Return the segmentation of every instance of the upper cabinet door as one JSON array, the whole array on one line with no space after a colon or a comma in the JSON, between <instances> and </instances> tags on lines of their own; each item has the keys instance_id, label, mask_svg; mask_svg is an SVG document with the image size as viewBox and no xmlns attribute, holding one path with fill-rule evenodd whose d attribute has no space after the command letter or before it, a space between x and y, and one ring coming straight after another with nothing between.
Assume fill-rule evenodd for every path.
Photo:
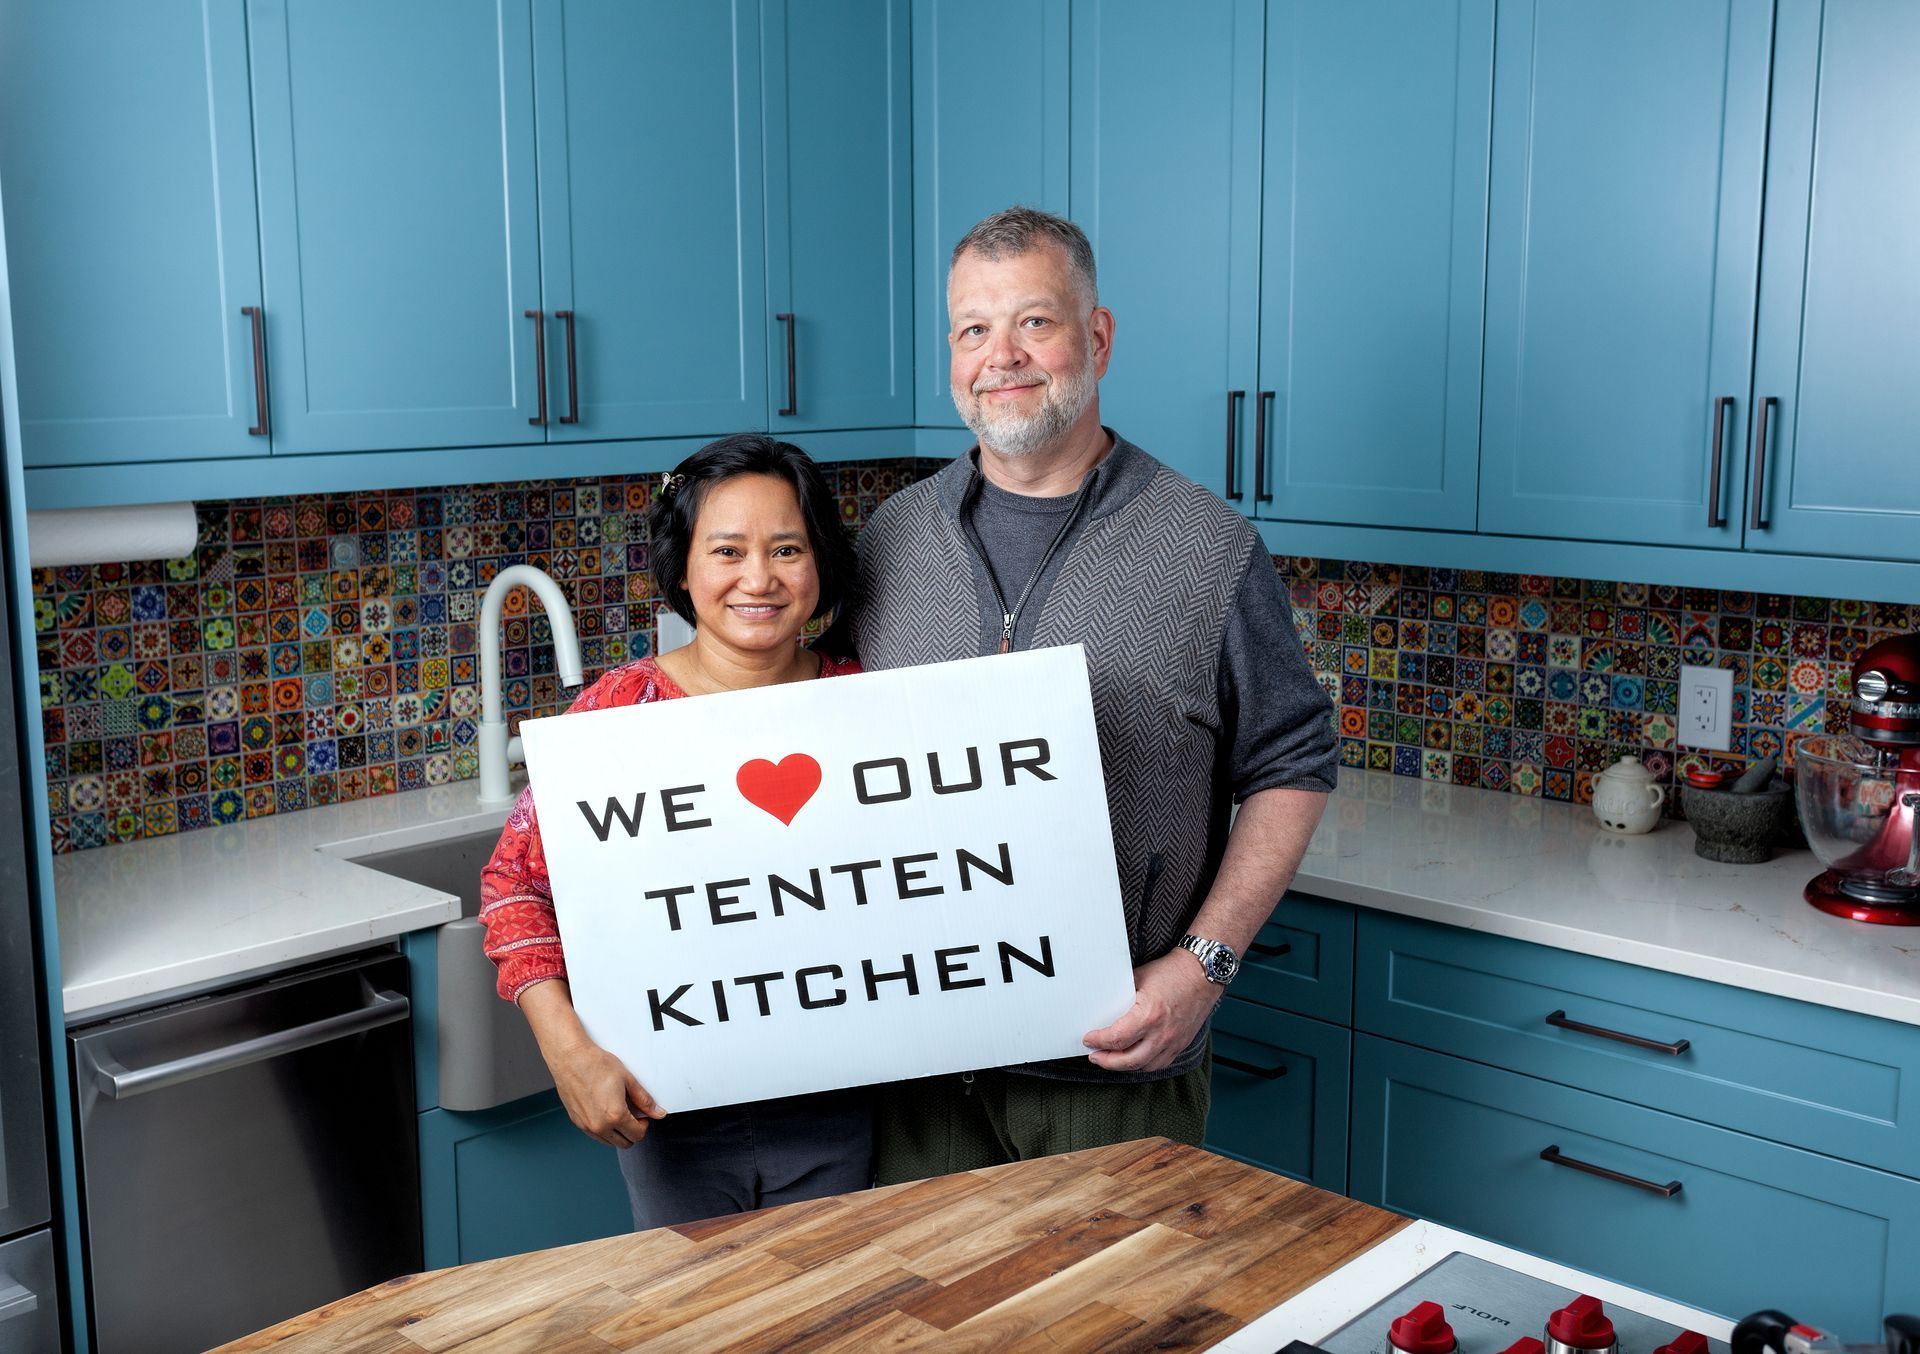
<instances>
[{"instance_id":1,"label":"upper cabinet door","mask_svg":"<svg viewBox=\"0 0 1920 1354\"><path fill-rule=\"evenodd\" d=\"M1620 0L1604 5L1516 0L1499 5L1488 259L1480 531L1727 548L1739 547L1772 24L1771 0Z\"/></svg>"},{"instance_id":2,"label":"upper cabinet door","mask_svg":"<svg viewBox=\"0 0 1920 1354\"><path fill-rule=\"evenodd\" d=\"M548 315L550 435L555 440L711 435L767 426L767 331L761 130L760 6L757 0L719 0L695 4L650 0L534 0L534 41L539 124L542 281Z\"/></svg>"},{"instance_id":3,"label":"upper cabinet door","mask_svg":"<svg viewBox=\"0 0 1920 1354\"><path fill-rule=\"evenodd\" d=\"M1471 531L1476 519L1487 183L1492 92L1493 0L1377 0L1339 6L1288 0L1270 7L1268 21L1260 361L1256 433L1264 432L1248 502L1257 516L1310 521Z\"/></svg>"},{"instance_id":4,"label":"upper cabinet door","mask_svg":"<svg viewBox=\"0 0 1920 1354\"><path fill-rule=\"evenodd\" d=\"M1101 302L1115 313L1114 355L1100 389L1102 422L1213 492L1232 497L1251 481L1246 472L1228 479L1248 416L1246 392L1254 377L1258 321L1260 127L1263 20L1261 0L1196 0L1175 10L1155 0L1077 0L1072 9L1071 211L1094 245Z\"/></svg>"},{"instance_id":5,"label":"upper cabinet door","mask_svg":"<svg viewBox=\"0 0 1920 1354\"><path fill-rule=\"evenodd\" d=\"M904 427L913 423L909 15L908 0L764 0L768 230L768 419L775 434L821 429Z\"/></svg>"},{"instance_id":6,"label":"upper cabinet door","mask_svg":"<svg viewBox=\"0 0 1920 1354\"><path fill-rule=\"evenodd\" d=\"M1920 10L1904 0L1853 0L1829 4L1794 0L1781 6L1777 43L1754 397L1767 425L1750 434L1749 453L1756 458L1747 508L1748 548L1869 558L1920 560L1920 473L1916 473L1913 388L1920 365L1920 71Z\"/></svg>"},{"instance_id":7,"label":"upper cabinet door","mask_svg":"<svg viewBox=\"0 0 1920 1354\"><path fill-rule=\"evenodd\" d=\"M1063 214L1068 212L1069 0L913 0L913 137L916 372L916 423L922 427L962 427L950 395L946 279L951 249L972 225L988 214L1018 204Z\"/></svg>"},{"instance_id":8,"label":"upper cabinet door","mask_svg":"<svg viewBox=\"0 0 1920 1354\"><path fill-rule=\"evenodd\" d=\"M4 195L23 461L29 467L254 455L268 451L268 436L248 432L259 423L249 318L241 310L261 304L244 15L239 0L154 5L147 0L111 0L110 4L0 4L0 189Z\"/></svg>"},{"instance_id":9,"label":"upper cabinet door","mask_svg":"<svg viewBox=\"0 0 1920 1354\"><path fill-rule=\"evenodd\" d=\"M319 452L514 443L545 439L537 420L535 325L524 313L540 306L535 239L534 133L527 0L475 4L468 0L253 0L251 35L274 451Z\"/></svg>"}]
</instances>

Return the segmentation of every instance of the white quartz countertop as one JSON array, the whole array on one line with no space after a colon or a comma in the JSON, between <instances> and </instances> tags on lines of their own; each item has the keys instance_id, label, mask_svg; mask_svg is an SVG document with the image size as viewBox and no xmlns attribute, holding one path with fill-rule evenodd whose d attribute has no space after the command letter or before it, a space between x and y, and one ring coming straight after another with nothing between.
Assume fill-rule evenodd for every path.
<instances>
[{"instance_id":1,"label":"white quartz countertop","mask_svg":"<svg viewBox=\"0 0 1920 1354\"><path fill-rule=\"evenodd\" d=\"M1694 856L1690 828L1670 821L1644 837L1602 833L1587 807L1346 769L1294 884L1300 892L1920 1025L1920 929L1865 925L1826 915L1805 904L1800 891L1819 866L1807 851L1787 851L1762 866L1721 865ZM437 925L459 915L456 898L352 863L352 857L500 828L508 809L477 805L477 781L465 782L58 857L54 866L64 998L69 1021Z\"/></svg>"},{"instance_id":2,"label":"white quartz countertop","mask_svg":"<svg viewBox=\"0 0 1920 1354\"><path fill-rule=\"evenodd\" d=\"M56 857L54 872L65 1015L69 1022L126 1008L145 999L167 997L256 972L388 939L459 917L459 898L354 864L351 857L500 829L509 807L477 804L478 782L471 780L380 798L318 808Z\"/></svg>"},{"instance_id":3,"label":"white quartz countertop","mask_svg":"<svg viewBox=\"0 0 1920 1354\"><path fill-rule=\"evenodd\" d=\"M1665 822L1647 835L1623 836L1601 831L1589 808L1348 768L1341 778L1294 883L1302 893L1920 1025L1920 928L1856 923L1818 911L1804 901L1801 890L1822 867L1806 849L1781 851L1763 865L1718 864L1693 854L1693 833L1685 823Z\"/></svg>"}]
</instances>

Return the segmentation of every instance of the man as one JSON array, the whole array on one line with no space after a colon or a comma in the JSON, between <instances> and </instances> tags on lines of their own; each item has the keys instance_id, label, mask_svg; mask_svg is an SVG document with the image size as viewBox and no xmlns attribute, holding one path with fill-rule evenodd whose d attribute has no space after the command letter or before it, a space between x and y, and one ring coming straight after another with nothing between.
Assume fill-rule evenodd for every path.
<instances>
[{"instance_id":1,"label":"man","mask_svg":"<svg viewBox=\"0 0 1920 1354\"><path fill-rule=\"evenodd\" d=\"M1066 219L1016 207L982 220L955 246L948 279L952 397L979 446L937 474L888 500L862 533L860 656L870 670L1075 642L1085 644L1136 981L1134 1006L1114 1024L1086 1034L1087 1058L926 1079L886 1088L878 1134L878 1175L883 1184L1156 1134L1199 1144L1208 1106L1207 1023L1241 955L1290 882L1334 783L1337 759L1330 704L1308 669L1281 583L1253 528L1223 502L1100 425L1098 387L1112 353L1115 317L1098 303L1094 261L1086 236Z\"/></svg>"}]
</instances>

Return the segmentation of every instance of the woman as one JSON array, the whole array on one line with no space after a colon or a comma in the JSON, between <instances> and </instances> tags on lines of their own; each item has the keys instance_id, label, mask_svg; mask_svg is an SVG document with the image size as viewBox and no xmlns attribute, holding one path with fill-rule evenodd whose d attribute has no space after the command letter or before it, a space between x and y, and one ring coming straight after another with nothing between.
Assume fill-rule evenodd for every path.
<instances>
[{"instance_id":1,"label":"woman","mask_svg":"<svg viewBox=\"0 0 1920 1354\"><path fill-rule=\"evenodd\" d=\"M498 990L523 1010L573 1123L591 1136L617 1148L638 1230L862 1188L870 1181L870 1103L864 1090L846 1090L667 1115L616 1057L590 1040L573 1007L533 801L523 792L481 879L486 952L499 968ZM649 516L652 571L659 593L696 630L689 646L612 669L584 691L570 709L588 710L843 675L859 670L855 661L824 656L799 644L800 631L813 618L831 615L838 626L851 600L856 561L835 501L814 463L796 446L745 433L708 444L667 476Z\"/></svg>"}]
</instances>

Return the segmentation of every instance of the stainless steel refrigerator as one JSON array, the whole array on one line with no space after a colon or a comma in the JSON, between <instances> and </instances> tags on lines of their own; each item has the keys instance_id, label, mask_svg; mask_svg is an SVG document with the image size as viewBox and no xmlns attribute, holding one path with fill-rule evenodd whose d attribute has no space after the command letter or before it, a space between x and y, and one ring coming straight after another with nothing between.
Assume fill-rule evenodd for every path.
<instances>
[{"instance_id":1,"label":"stainless steel refrigerator","mask_svg":"<svg viewBox=\"0 0 1920 1354\"><path fill-rule=\"evenodd\" d=\"M51 1354L61 1348L59 1303L50 1217L49 1166L46 1147L46 1099L41 1052L45 1033L41 1027L42 1000L34 956L32 854L27 833L17 727L20 712L8 602L9 588L0 587L0 1348L12 1354Z\"/></svg>"}]
</instances>

